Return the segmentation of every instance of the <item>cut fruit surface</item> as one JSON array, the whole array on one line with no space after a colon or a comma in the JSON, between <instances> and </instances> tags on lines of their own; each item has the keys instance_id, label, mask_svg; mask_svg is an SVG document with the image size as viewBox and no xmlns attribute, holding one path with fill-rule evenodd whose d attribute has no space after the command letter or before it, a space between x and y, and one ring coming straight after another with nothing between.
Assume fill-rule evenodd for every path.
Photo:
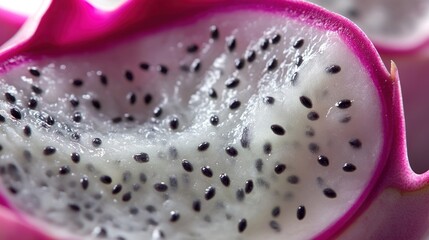
<instances>
[{"instance_id":1,"label":"cut fruit surface","mask_svg":"<svg viewBox=\"0 0 429 240\"><path fill-rule=\"evenodd\" d=\"M390 134L386 104L389 100L390 82L371 45L352 24L329 14L312 5L291 1L288 11L282 12L262 10L251 4L198 12L197 7L188 9L192 14L170 25L148 30L111 43L72 52L67 48L38 54L24 52L4 64L0 84L0 139L1 149L0 174L5 203L25 215L35 224L47 223L83 237L106 237L110 239L260 239L265 236L271 239L306 239L330 235L346 224L363 202L378 176L386 159ZM304 10L310 10L338 24L335 29L323 24L322 20L303 19ZM361 40L362 45L353 45L352 38Z\"/></svg>"}]
</instances>

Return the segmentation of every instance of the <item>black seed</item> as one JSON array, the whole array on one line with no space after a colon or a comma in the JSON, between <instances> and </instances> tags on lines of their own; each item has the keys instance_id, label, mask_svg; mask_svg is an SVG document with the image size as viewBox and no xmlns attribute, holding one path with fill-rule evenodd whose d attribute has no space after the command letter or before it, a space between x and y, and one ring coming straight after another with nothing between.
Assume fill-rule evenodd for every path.
<instances>
[{"instance_id":1,"label":"black seed","mask_svg":"<svg viewBox=\"0 0 429 240\"><path fill-rule=\"evenodd\" d=\"M54 125L55 121L53 117L49 115L48 117L47 115L46 122L47 124L51 126Z\"/></svg>"},{"instance_id":2,"label":"black seed","mask_svg":"<svg viewBox=\"0 0 429 240\"><path fill-rule=\"evenodd\" d=\"M100 72L97 72L98 76L99 74L99 79L102 85L106 86L108 84L108 80L106 76Z\"/></svg>"},{"instance_id":3,"label":"black seed","mask_svg":"<svg viewBox=\"0 0 429 240\"><path fill-rule=\"evenodd\" d=\"M7 101L12 104L14 104L16 101L15 95L14 97L11 93L7 92L6 91L5 96L6 101Z\"/></svg>"},{"instance_id":4,"label":"black seed","mask_svg":"<svg viewBox=\"0 0 429 240\"><path fill-rule=\"evenodd\" d=\"M22 117L20 110L17 108L14 107L10 109L10 113L12 116L13 117L18 120L20 120Z\"/></svg>"},{"instance_id":5,"label":"black seed","mask_svg":"<svg viewBox=\"0 0 429 240\"><path fill-rule=\"evenodd\" d=\"M295 64L297 67L301 66L301 65L303 62L303 58L300 54L299 56L297 56L295 60Z\"/></svg>"},{"instance_id":6,"label":"black seed","mask_svg":"<svg viewBox=\"0 0 429 240\"><path fill-rule=\"evenodd\" d=\"M318 145L315 143L311 143L308 145L308 149L309 147L310 152L314 153L318 153L320 149L319 145Z\"/></svg>"},{"instance_id":7,"label":"black seed","mask_svg":"<svg viewBox=\"0 0 429 240\"><path fill-rule=\"evenodd\" d=\"M142 172L139 174L139 178L140 182L144 183L142 184L146 183L147 179L147 176Z\"/></svg>"},{"instance_id":8,"label":"black seed","mask_svg":"<svg viewBox=\"0 0 429 240\"><path fill-rule=\"evenodd\" d=\"M337 196L336 192L332 189L330 188L325 188L323 191L324 195L329 198L336 198Z\"/></svg>"},{"instance_id":9,"label":"black seed","mask_svg":"<svg viewBox=\"0 0 429 240\"><path fill-rule=\"evenodd\" d=\"M215 196L216 190L214 187L210 186L209 187L205 189L205 199L208 200L212 199Z\"/></svg>"},{"instance_id":10,"label":"black seed","mask_svg":"<svg viewBox=\"0 0 429 240\"><path fill-rule=\"evenodd\" d=\"M319 114L316 112L312 111L307 114L307 118L312 121L318 120L319 118Z\"/></svg>"},{"instance_id":11,"label":"black seed","mask_svg":"<svg viewBox=\"0 0 429 240\"><path fill-rule=\"evenodd\" d=\"M155 118L156 116L156 118L161 116L162 114L162 108L160 107L156 107L153 112L154 116Z\"/></svg>"},{"instance_id":12,"label":"black seed","mask_svg":"<svg viewBox=\"0 0 429 240\"><path fill-rule=\"evenodd\" d=\"M156 212L156 208L154 207L155 206L149 205L145 207L146 211L150 212L148 213L152 213Z\"/></svg>"},{"instance_id":13,"label":"black seed","mask_svg":"<svg viewBox=\"0 0 429 240\"><path fill-rule=\"evenodd\" d=\"M352 104L351 100L347 99L342 99L344 100L341 100L336 103L335 102L335 106L341 109L345 109L349 108Z\"/></svg>"},{"instance_id":14,"label":"black seed","mask_svg":"<svg viewBox=\"0 0 429 240\"><path fill-rule=\"evenodd\" d=\"M30 74L35 77L39 77L41 74L37 68L36 67L32 67L28 69Z\"/></svg>"},{"instance_id":15,"label":"black seed","mask_svg":"<svg viewBox=\"0 0 429 240\"><path fill-rule=\"evenodd\" d=\"M30 137L32 132L31 127L27 125L23 128L23 133L28 137Z\"/></svg>"},{"instance_id":16,"label":"black seed","mask_svg":"<svg viewBox=\"0 0 429 240\"><path fill-rule=\"evenodd\" d=\"M219 37L219 31L217 27L213 25L213 26L210 27L210 37L213 39L218 39Z\"/></svg>"},{"instance_id":17,"label":"black seed","mask_svg":"<svg viewBox=\"0 0 429 240\"><path fill-rule=\"evenodd\" d=\"M0 122L3 123L7 120L6 119L4 116L0 114Z\"/></svg>"},{"instance_id":18,"label":"black seed","mask_svg":"<svg viewBox=\"0 0 429 240\"><path fill-rule=\"evenodd\" d=\"M94 108L98 110L101 109L101 103L97 100L92 100L91 102Z\"/></svg>"},{"instance_id":19,"label":"black seed","mask_svg":"<svg viewBox=\"0 0 429 240\"><path fill-rule=\"evenodd\" d=\"M199 212L200 212L201 208L201 202L198 200L194 200L196 201L193 201L192 207L194 211Z\"/></svg>"},{"instance_id":20,"label":"black seed","mask_svg":"<svg viewBox=\"0 0 429 240\"><path fill-rule=\"evenodd\" d=\"M285 131L283 127L279 125L275 124L271 125L271 130L272 130L274 134L279 135L284 135L285 133Z\"/></svg>"},{"instance_id":21,"label":"black seed","mask_svg":"<svg viewBox=\"0 0 429 240\"><path fill-rule=\"evenodd\" d=\"M264 39L266 38L262 39L259 41L259 45L261 50L267 50L269 46L269 42L268 39Z\"/></svg>"},{"instance_id":22,"label":"black seed","mask_svg":"<svg viewBox=\"0 0 429 240\"><path fill-rule=\"evenodd\" d=\"M80 211L80 207L78 205L74 204L68 204L69 209L75 212L79 212Z\"/></svg>"},{"instance_id":23,"label":"black seed","mask_svg":"<svg viewBox=\"0 0 429 240\"><path fill-rule=\"evenodd\" d=\"M291 77L292 86L293 85L296 83L296 82L299 75L299 73L298 72L294 72Z\"/></svg>"},{"instance_id":24,"label":"black seed","mask_svg":"<svg viewBox=\"0 0 429 240\"><path fill-rule=\"evenodd\" d=\"M236 193L236 197L237 201L242 202L244 200L245 196L245 194L244 189L241 188L237 190Z\"/></svg>"},{"instance_id":25,"label":"black seed","mask_svg":"<svg viewBox=\"0 0 429 240\"><path fill-rule=\"evenodd\" d=\"M259 173L261 173L263 168L263 160L261 159L257 159L255 162L255 167Z\"/></svg>"},{"instance_id":26,"label":"black seed","mask_svg":"<svg viewBox=\"0 0 429 240\"><path fill-rule=\"evenodd\" d=\"M312 103L311 99L305 96L301 96L300 98L300 102L301 102L304 107L305 105L305 107L310 109L313 106Z\"/></svg>"},{"instance_id":27,"label":"black seed","mask_svg":"<svg viewBox=\"0 0 429 240\"><path fill-rule=\"evenodd\" d=\"M192 165L188 160L184 159L183 161L182 159L182 167L183 167L185 171L190 172L194 171L193 170L193 166Z\"/></svg>"},{"instance_id":28,"label":"black seed","mask_svg":"<svg viewBox=\"0 0 429 240\"><path fill-rule=\"evenodd\" d=\"M131 92L129 93L128 93L126 97L128 101L131 105L134 105L136 103L137 97L135 93Z\"/></svg>"},{"instance_id":29,"label":"black seed","mask_svg":"<svg viewBox=\"0 0 429 240\"><path fill-rule=\"evenodd\" d=\"M155 183L154 185L154 189L159 192L164 192L168 190L168 186L163 182L159 182L161 183Z\"/></svg>"},{"instance_id":30,"label":"black seed","mask_svg":"<svg viewBox=\"0 0 429 240\"><path fill-rule=\"evenodd\" d=\"M58 173L61 175L66 175L70 173L70 171L71 171L69 166L62 166L61 168L60 166Z\"/></svg>"},{"instance_id":31,"label":"black seed","mask_svg":"<svg viewBox=\"0 0 429 240\"><path fill-rule=\"evenodd\" d=\"M268 155L269 153L270 155L272 151L272 147L271 143L265 143L263 147L263 149L264 153Z\"/></svg>"},{"instance_id":32,"label":"black seed","mask_svg":"<svg viewBox=\"0 0 429 240\"><path fill-rule=\"evenodd\" d=\"M215 89L211 88L210 88L208 93L211 98L216 99L217 97L217 93Z\"/></svg>"},{"instance_id":33,"label":"black seed","mask_svg":"<svg viewBox=\"0 0 429 240\"><path fill-rule=\"evenodd\" d=\"M139 209L135 207L131 207L129 210L130 214L133 215L137 215L139 213Z\"/></svg>"},{"instance_id":34,"label":"black seed","mask_svg":"<svg viewBox=\"0 0 429 240\"><path fill-rule=\"evenodd\" d=\"M240 81L238 78L234 77L230 78L225 81L225 86L229 89L231 89L237 87L239 85Z\"/></svg>"},{"instance_id":35,"label":"black seed","mask_svg":"<svg viewBox=\"0 0 429 240\"><path fill-rule=\"evenodd\" d=\"M276 164L274 168L274 170L276 174L280 174L284 172L286 169L286 165L284 164Z\"/></svg>"},{"instance_id":36,"label":"black seed","mask_svg":"<svg viewBox=\"0 0 429 240\"><path fill-rule=\"evenodd\" d=\"M273 208L271 212L271 214L274 218L279 216L281 212L281 210L279 206L277 206Z\"/></svg>"},{"instance_id":37,"label":"black seed","mask_svg":"<svg viewBox=\"0 0 429 240\"><path fill-rule=\"evenodd\" d=\"M199 144L198 147L198 151L204 151L208 149L210 145L210 143L208 142L203 142Z\"/></svg>"},{"instance_id":38,"label":"black seed","mask_svg":"<svg viewBox=\"0 0 429 240\"><path fill-rule=\"evenodd\" d=\"M180 214L176 211L171 211L170 214L170 220L171 222L175 222L179 220L180 218Z\"/></svg>"},{"instance_id":39,"label":"black seed","mask_svg":"<svg viewBox=\"0 0 429 240\"><path fill-rule=\"evenodd\" d=\"M36 99L32 98L30 98L30 99L27 104L27 105L30 109L34 109L36 108L38 103Z\"/></svg>"},{"instance_id":40,"label":"black seed","mask_svg":"<svg viewBox=\"0 0 429 240\"><path fill-rule=\"evenodd\" d=\"M179 119L175 117L170 121L170 122L169 124L171 129L174 130L176 130L178 128L179 124Z\"/></svg>"},{"instance_id":41,"label":"black seed","mask_svg":"<svg viewBox=\"0 0 429 240\"><path fill-rule=\"evenodd\" d=\"M267 62L266 69L269 71L271 71L277 68L278 64L278 62L276 58L274 57L272 58Z\"/></svg>"},{"instance_id":42,"label":"black seed","mask_svg":"<svg viewBox=\"0 0 429 240\"><path fill-rule=\"evenodd\" d=\"M75 152L74 151L71 155L71 160L75 163L79 163L80 161L80 157L79 153Z\"/></svg>"},{"instance_id":43,"label":"black seed","mask_svg":"<svg viewBox=\"0 0 429 240\"><path fill-rule=\"evenodd\" d=\"M146 71L149 70L150 65L148 63L144 62L143 62L139 64L139 66L141 69Z\"/></svg>"},{"instance_id":44,"label":"black seed","mask_svg":"<svg viewBox=\"0 0 429 240\"><path fill-rule=\"evenodd\" d=\"M99 147L102 143L102 140L99 138L94 138L92 141L92 145L95 147Z\"/></svg>"},{"instance_id":45,"label":"black seed","mask_svg":"<svg viewBox=\"0 0 429 240\"><path fill-rule=\"evenodd\" d=\"M230 52L234 50L235 50L236 46L236 40L234 36L229 36L231 37L227 37L226 40L226 44L227 48Z\"/></svg>"},{"instance_id":46,"label":"black seed","mask_svg":"<svg viewBox=\"0 0 429 240\"><path fill-rule=\"evenodd\" d=\"M176 177L175 176L171 176L170 178L169 176L169 181L170 187L173 187L171 188L176 189L178 186L178 182Z\"/></svg>"},{"instance_id":47,"label":"black seed","mask_svg":"<svg viewBox=\"0 0 429 240\"><path fill-rule=\"evenodd\" d=\"M105 184L111 184L112 182L112 178L110 176L106 175L102 175L101 177L100 175L100 181Z\"/></svg>"},{"instance_id":48,"label":"black seed","mask_svg":"<svg viewBox=\"0 0 429 240\"><path fill-rule=\"evenodd\" d=\"M341 67L337 65L332 65L327 67L326 66L325 71L330 74L335 74L340 72L341 71Z\"/></svg>"},{"instance_id":49,"label":"black seed","mask_svg":"<svg viewBox=\"0 0 429 240\"><path fill-rule=\"evenodd\" d=\"M82 116L80 112L75 112L73 115L72 120L73 118L73 121L77 122L81 122L82 118Z\"/></svg>"},{"instance_id":50,"label":"black seed","mask_svg":"<svg viewBox=\"0 0 429 240\"><path fill-rule=\"evenodd\" d=\"M321 166L325 166L325 167L329 165L329 160L326 156L322 155L319 155L318 158L318 162Z\"/></svg>"},{"instance_id":51,"label":"black seed","mask_svg":"<svg viewBox=\"0 0 429 240\"><path fill-rule=\"evenodd\" d=\"M201 66L201 60L199 59L195 59L191 64L190 68L191 72L198 72L200 70Z\"/></svg>"},{"instance_id":52,"label":"black seed","mask_svg":"<svg viewBox=\"0 0 429 240\"><path fill-rule=\"evenodd\" d=\"M246 50L245 56L246 60L250 63L254 61L256 58L256 52L253 50L248 50L247 52Z\"/></svg>"},{"instance_id":53,"label":"black seed","mask_svg":"<svg viewBox=\"0 0 429 240\"><path fill-rule=\"evenodd\" d=\"M234 110L240 107L241 103L239 100L235 99L230 103L229 108L232 110Z\"/></svg>"},{"instance_id":54,"label":"black seed","mask_svg":"<svg viewBox=\"0 0 429 240\"><path fill-rule=\"evenodd\" d=\"M80 138L80 134L76 132L71 134L71 139L75 141L78 141Z\"/></svg>"},{"instance_id":55,"label":"black seed","mask_svg":"<svg viewBox=\"0 0 429 240\"><path fill-rule=\"evenodd\" d=\"M73 107L77 107L79 105L79 101L75 96L71 96L69 101L70 103Z\"/></svg>"},{"instance_id":56,"label":"black seed","mask_svg":"<svg viewBox=\"0 0 429 240\"><path fill-rule=\"evenodd\" d=\"M244 148L248 148L249 146L249 130L246 126L245 128L244 126L242 134L240 141L242 147Z\"/></svg>"},{"instance_id":57,"label":"black seed","mask_svg":"<svg viewBox=\"0 0 429 240\"><path fill-rule=\"evenodd\" d=\"M343 166L343 170L346 172L354 172L356 170L356 166L350 163L345 163Z\"/></svg>"},{"instance_id":58,"label":"black seed","mask_svg":"<svg viewBox=\"0 0 429 240\"><path fill-rule=\"evenodd\" d=\"M302 47L304 43L304 39L301 38L296 41L295 42L293 45L293 48L298 49Z\"/></svg>"},{"instance_id":59,"label":"black seed","mask_svg":"<svg viewBox=\"0 0 429 240\"><path fill-rule=\"evenodd\" d=\"M219 117L216 115L212 115L210 118L210 122L213 126L217 126L219 122Z\"/></svg>"},{"instance_id":60,"label":"black seed","mask_svg":"<svg viewBox=\"0 0 429 240\"><path fill-rule=\"evenodd\" d=\"M340 121L342 123L347 123L351 120L351 116L347 116L343 117Z\"/></svg>"},{"instance_id":61,"label":"black seed","mask_svg":"<svg viewBox=\"0 0 429 240\"><path fill-rule=\"evenodd\" d=\"M244 67L245 63L244 59L243 58L239 58L234 60L235 68L238 70L242 69Z\"/></svg>"},{"instance_id":62,"label":"black seed","mask_svg":"<svg viewBox=\"0 0 429 240\"><path fill-rule=\"evenodd\" d=\"M160 64L162 65L158 65L157 67L157 71L164 75L166 75L168 73L168 69L167 66Z\"/></svg>"},{"instance_id":63,"label":"black seed","mask_svg":"<svg viewBox=\"0 0 429 240\"><path fill-rule=\"evenodd\" d=\"M274 44L275 44L279 43L281 39L281 35L277 33L271 38L271 43Z\"/></svg>"},{"instance_id":64,"label":"black seed","mask_svg":"<svg viewBox=\"0 0 429 240\"><path fill-rule=\"evenodd\" d=\"M233 147L231 146L227 146L225 149L225 151L228 155L232 157L236 157L238 155L238 151Z\"/></svg>"},{"instance_id":65,"label":"black seed","mask_svg":"<svg viewBox=\"0 0 429 240\"><path fill-rule=\"evenodd\" d=\"M246 194L247 194L251 193L254 187L254 184L252 180L247 180L245 183L245 187L244 189Z\"/></svg>"},{"instance_id":66,"label":"black seed","mask_svg":"<svg viewBox=\"0 0 429 240\"><path fill-rule=\"evenodd\" d=\"M89 181L87 177L84 177L80 179L80 182L83 189L85 190L87 189L89 185Z\"/></svg>"},{"instance_id":67,"label":"black seed","mask_svg":"<svg viewBox=\"0 0 429 240\"><path fill-rule=\"evenodd\" d=\"M189 53L193 53L197 52L199 48L198 45L194 44L189 45L186 49L187 52Z\"/></svg>"},{"instance_id":68,"label":"black seed","mask_svg":"<svg viewBox=\"0 0 429 240\"><path fill-rule=\"evenodd\" d=\"M224 186L228 187L230 184L230 180L229 176L225 173L223 173L219 176L220 180Z\"/></svg>"},{"instance_id":69,"label":"black seed","mask_svg":"<svg viewBox=\"0 0 429 240\"><path fill-rule=\"evenodd\" d=\"M315 130L311 127L307 126L306 129L305 133L307 135L305 136L312 137L315 135Z\"/></svg>"},{"instance_id":70,"label":"black seed","mask_svg":"<svg viewBox=\"0 0 429 240\"><path fill-rule=\"evenodd\" d=\"M122 197L122 201L126 202L130 201L132 197L132 193L130 192L125 193Z\"/></svg>"},{"instance_id":71,"label":"black seed","mask_svg":"<svg viewBox=\"0 0 429 240\"><path fill-rule=\"evenodd\" d=\"M292 175L288 177L287 180L290 184L298 184L299 182L299 177L295 175Z\"/></svg>"},{"instance_id":72,"label":"black seed","mask_svg":"<svg viewBox=\"0 0 429 240\"><path fill-rule=\"evenodd\" d=\"M362 142L358 139L351 139L349 142L350 146L351 146L355 149L360 149L362 146Z\"/></svg>"},{"instance_id":73,"label":"black seed","mask_svg":"<svg viewBox=\"0 0 429 240\"><path fill-rule=\"evenodd\" d=\"M213 175L213 173L210 167L209 166L205 166L201 168L201 171L203 174L204 175L207 177L212 177Z\"/></svg>"},{"instance_id":74,"label":"black seed","mask_svg":"<svg viewBox=\"0 0 429 240\"><path fill-rule=\"evenodd\" d=\"M247 227L247 220L243 218L244 219L240 219L238 223L238 229L239 233L242 233Z\"/></svg>"},{"instance_id":75,"label":"black seed","mask_svg":"<svg viewBox=\"0 0 429 240\"><path fill-rule=\"evenodd\" d=\"M83 81L80 79L74 79L73 78L72 83L75 87L79 87L83 86Z\"/></svg>"},{"instance_id":76,"label":"black seed","mask_svg":"<svg viewBox=\"0 0 429 240\"><path fill-rule=\"evenodd\" d=\"M144 100L145 104L150 104L151 103L153 98L151 94L147 94L144 96Z\"/></svg>"},{"instance_id":77,"label":"black seed","mask_svg":"<svg viewBox=\"0 0 429 240\"><path fill-rule=\"evenodd\" d=\"M270 96L267 96L263 98L263 102L266 104L272 105L273 103L274 105L275 100L274 98Z\"/></svg>"},{"instance_id":78,"label":"black seed","mask_svg":"<svg viewBox=\"0 0 429 240\"><path fill-rule=\"evenodd\" d=\"M131 82L132 81L134 80L134 75L130 70L126 70L124 74L125 79Z\"/></svg>"},{"instance_id":79,"label":"black seed","mask_svg":"<svg viewBox=\"0 0 429 240\"><path fill-rule=\"evenodd\" d=\"M300 220L304 219L305 215L306 215L306 211L305 206L301 206L303 205L299 206L297 209L297 211L296 215L298 220Z\"/></svg>"},{"instance_id":80,"label":"black seed","mask_svg":"<svg viewBox=\"0 0 429 240\"><path fill-rule=\"evenodd\" d=\"M56 148L55 148L51 146L48 146L44 148L43 153L43 154L47 156L50 155L54 154L56 152Z\"/></svg>"},{"instance_id":81,"label":"black seed","mask_svg":"<svg viewBox=\"0 0 429 240\"><path fill-rule=\"evenodd\" d=\"M8 186L8 191L12 194L14 195L18 193L19 191L15 188L11 186L9 188Z\"/></svg>"},{"instance_id":82,"label":"black seed","mask_svg":"<svg viewBox=\"0 0 429 240\"><path fill-rule=\"evenodd\" d=\"M147 153L141 152L142 153L135 154L133 157L134 160L139 163L144 163L149 162L149 155Z\"/></svg>"},{"instance_id":83,"label":"black seed","mask_svg":"<svg viewBox=\"0 0 429 240\"><path fill-rule=\"evenodd\" d=\"M269 225L274 231L279 232L281 231L281 228L278 222L273 220L271 221L270 221Z\"/></svg>"},{"instance_id":84,"label":"black seed","mask_svg":"<svg viewBox=\"0 0 429 240\"><path fill-rule=\"evenodd\" d=\"M126 114L125 112L124 117L127 121L131 122L135 120L133 116L127 113Z\"/></svg>"}]
</instances>

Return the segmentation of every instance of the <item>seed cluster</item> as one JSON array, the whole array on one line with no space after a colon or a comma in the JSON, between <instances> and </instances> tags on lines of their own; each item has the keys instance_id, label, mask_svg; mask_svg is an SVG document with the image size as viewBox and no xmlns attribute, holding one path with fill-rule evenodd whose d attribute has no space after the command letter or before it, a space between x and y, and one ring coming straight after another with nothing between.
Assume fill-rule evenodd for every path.
<instances>
[{"instance_id":1,"label":"seed cluster","mask_svg":"<svg viewBox=\"0 0 429 240\"><path fill-rule=\"evenodd\" d=\"M287 211L293 208L296 222L303 223L312 210L308 201L297 197L299 193L289 189L298 189L310 177L294 172L294 168L304 159L289 160L279 156L282 150L277 142L287 145L296 130L287 121L266 119L265 127L259 132L252 124L238 127L236 139L228 139L220 145L212 136L202 135L185 143L163 141L160 133L165 127L171 136L179 135L190 127L186 118L162 104L156 90L147 92L131 84L142 84L141 73L156 73L159 81L166 80L174 73L197 75L212 64L202 57L203 45L198 43L188 43L180 50L193 59L186 64L169 65L142 61L135 66L120 70L122 81L131 86L119 99L131 107L140 107L139 102L149 110L148 125L141 124L139 110L134 112L122 112L112 117L106 113L111 110L104 100L109 97L108 91L115 84L107 70L96 70L97 83L106 95L89 95L81 94L91 83L81 76L68 79L68 85L73 91L64 98L66 117L53 113L48 114L42 109L45 105L43 97L51 90L43 88L41 82L28 87L31 93L24 97L11 91L4 92L2 100L10 107L0 115L0 125L10 121L23 122L18 131L30 142L36 134L45 133L73 142L71 150L59 144L46 144L38 153L25 149L23 156L29 162L37 162L35 155L43 155L43 160L50 163L43 174L46 179L59 179L58 191L69 194L65 209L96 225L90 233L97 237L126 239L122 236L112 236L108 222L116 218L101 207L94 206L94 202L112 204L109 199L125 207L127 216L117 216L130 222L129 215L146 221L147 226L157 227L159 236L165 238L169 236L164 227L189 220L189 210L208 223L215 221L215 214L209 209L224 209L228 203L243 208L249 205L255 197L265 193L283 195L284 202L270 202L266 227L276 234L288 227L282 216L291 213ZM248 109L249 101L241 93L249 84L247 79L241 75L256 62L261 61L262 55L286 44L297 53L292 60L294 69L286 81L293 86L298 86L298 81L304 81L299 73L299 69L306 61L303 50L308 42L303 38L289 39L277 32L263 37L243 52L239 52L242 43L236 35L225 35L216 25L208 27L207 42L222 46L230 58L231 70L238 74L225 73L220 82L202 90L209 103L222 106L218 112L211 112L204 117L205 124L214 132L225 131L231 120ZM306 140L303 144L306 153L311 156L313 166L324 171L337 167L346 175L356 174L360 170L354 161L342 160L340 167L334 164L339 161L324 150L325 146L315 137L319 132L315 124L324 121L324 113L320 111L316 97L311 93L302 93L292 100L300 108L296 117L307 123L306 129L302 132ZM115 145L109 135L86 129L94 115L109 117L108 124L126 130L132 127L143 140L137 151L112 158ZM12 195L20 196L22 190L14 183L23 181L24 165L0 165L0 175L7 175L7 188ZM223 210L216 210L224 212L226 221L233 222L236 234L246 234L249 228L256 227L259 220L243 211L239 215ZM345 125L353 119L349 112L358 103L351 99L344 98L332 100L332 107L347 114L338 122ZM275 74L285 63L280 55L264 56L263 74ZM283 100L274 94L258 96L261 108L276 109L283 104ZM343 193L326 183L319 181L319 194L326 199L335 199ZM185 189L190 189L182 199L188 202L171 209L162 209L161 204L166 201L173 201ZM355 135L343 143L352 151L362 151L366 143ZM333 63L322 70L328 76L342 74L342 67ZM249 168L239 173L234 169L219 167L224 161L234 167L245 161ZM36 67L26 69L28 77L41 78L44 73ZM103 167L90 157L98 154L113 168ZM155 202L144 202L147 195L154 196ZM258 141L262 131L268 138ZM44 188L47 184L43 179L38 184ZM290 199L298 199L301 203L291 203ZM280 181L282 187L287 186L286 190L279 190ZM310 176L316 183L319 176ZM38 119L40 124L34 124L32 119ZM147 143L151 139L156 148ZM137 231L132 224L129 231ZM0 152L5 150L0 144ZM231 201L226 195L233 196ZM72 190L63 190L69 186Z\"/></svg>"}]
</instances>

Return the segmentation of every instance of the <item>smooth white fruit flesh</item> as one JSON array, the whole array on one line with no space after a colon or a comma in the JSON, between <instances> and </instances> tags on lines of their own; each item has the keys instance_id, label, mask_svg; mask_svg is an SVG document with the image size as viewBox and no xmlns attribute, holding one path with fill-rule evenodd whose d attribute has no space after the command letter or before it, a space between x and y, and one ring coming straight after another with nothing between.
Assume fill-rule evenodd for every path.
<instances>
[{"instance_id":1,"label":"smooth white fruit flesh","mask_svg":"<svg viewBox=\"0 0 429 240\"><path fill-rule=\"evenodd\" d=\"M383 140L380 99L373 82L358 59L336 33L323 31L280 15L254 11L218 14L190 20L177 28L161 30L105 49L53 57L47 56L15 66L1 77L1 91L0 114L7 119L0 124L1 164L0 170L3 189L14 206L29 215L83 236L157 239L163 236L167 239L268 239L308 239L326 230L357 205L374 173ZM245 56L249 50L254 50L257 56L251 63L246 60L243 69L237 70L234 61ZM240 79L238 86L228 88L225 84L232 76ZM196 59L201 60L199 71L184 71L184 66L195 66ZM134 154L147 153L149 161L135 161ZM230 185L225 187L219 176L224 173L230 177ZM285 131L284 135L277 135L271 125L281 125ZM193 172L186 171L182 165L185 158L193 165ZM154 185L164 182L168 189L164 192L156 191ZM211 26L216 26L220 35L217 39L211 38ZM330 160L327 167L317 161L321 154ZM39 102L34 110L27 108L31 97ZM247 180L253 181L253 190L244 194ZM207 150L199 152L198 147L203 142L211 143ZM200 168L211 167L213 177L206 176ZM336 73L329 73L326 69L335 65L342 69ZM299 100L305 96L312 100L311 108ZM171 127L171 121L175 116L180 121L176 130ZM179 221L171 222L171 212L180 213ZM262 39L269 40L268 49L262 50L260 45ZM55 154L43 154L47 146L55 147ZM242 103L236 110L230 108L235 98ZM236 45L231 51L226 43L235 37ZM80 112L82 117L80 123L73 120L74 112ZM31 85L39 86L43 91L40 95L32 91ZM187 48L193 44L198 46L196 53L188 53ZM13 107L19 109L22 120L10 112ZM344 171L346 162L356 167L355 171ZM79 164L71 160L72 152L80 155ZM159 72L159 63L169 68L166 74ZM80 101L76 108L69 103L73 96ZM31 136L25 136L23 129L27 124L31 129ZM136 103L130 104L129 93L136 93ZM348 99L352 105L343 109L337 106L341 100L346 106ZM88 178L89 186L85 191L81 185L84 178ZM36 68L40 73L39 77L32 75L28 68ZM209 121L216 114L220 120L216 126ZM149 70L143 70L138 65L143 62L149 63ZM113 194L112 189L120 183L122 188L119 193ZM153 110L162 107L162 114L155 118ZM83 86L74 86L73 79L82 79ZM235 147L237 155L225 151L228 146ZM93 138L100 138L102 142L98 147L93 145ZM143 101L147 93L154 97L150 103ZM202 210L196 211L192 204L198 200ZM206 191L211 187L216 190L212 199ZM100 83L100 74L107 77L107 85ZM209 97L210 89L216 89L217 98ZM263 100L269 96L275 99L272 105ZM126 71L132 72L133 80L126 80ZM16 102L7 99L6 93L14 95ZM94 107L93 100L100 101L100 110ZM134 117L134 121L124 118L126 112ZM47 120L48 114L56 121L50 125ZM71 135L79 132L80 140L74 140ZM272 214L276 207L280 207L280 215ZM115 117L122 117L120 123L111 122ZM305 40L300 48L296 44L299 39ZM277 66L271 65L273 57L277 59ZM297 209L305 206L305 215ZM104 180L102 176L109 176L112 181ZM287 168L281 173L281 163ZM278 33L281 39L273 38Z\"/></svg>"}]
</instances>

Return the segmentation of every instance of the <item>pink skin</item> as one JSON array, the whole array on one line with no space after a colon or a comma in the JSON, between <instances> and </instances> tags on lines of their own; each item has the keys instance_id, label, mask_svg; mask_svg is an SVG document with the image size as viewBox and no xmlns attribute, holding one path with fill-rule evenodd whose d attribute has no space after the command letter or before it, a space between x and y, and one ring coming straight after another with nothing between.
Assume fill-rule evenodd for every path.
<instances>
[{"instance_id":1,"label":"pink skin","mask_svg":"<svg viewBox=\"0 0 429 240\"><path fill-rule=\"evenodd\" d=\"M0 8L0 30L1 28L0 35L0 45L1 45L11 38L18 30L24 23L27 18L26 16L16 14L6 10Z\"/></svg>"},{"instance_id":2,"label":"pink skin","mask_svg":"<svg viewBox=\"0 0 429 240\"><path fill-rule=\"evenodd\" d=\"M0 66L0 72L37 54L60 54L99 47L101 43L120 41L122 36L128 36L142 32L149 33L158 29L174 25L193 14L203 14L209 11L225 11L246 8L275 12L294 18L299 18L309 24L318 26L322 29L338 32L354 51L362 63L368 70L379 92L383 102L384 144L376 171L366 190L351 209L337 222L320 234L316 239L327 239L335 236L346 239L361 239L370 237L374 239L420 239L424 236L429 236L426 230L429 220L429 205L425 204L429 198L429 190L424 188L429 181L429 174L417 175L411 169L408 162L405 138L405 127L398 73L393 63L389 74L374 47L363 33L350 22L308 3L294 0L213 0L209 1L191 0L174 1L142 0L129 1L114 12L104 12L96 9L84 1L75 0L73 1L53 1L50 6L46 5L43 11L33 17L32 21L25 26L23 31L6 46L0 49L0 61L5 63ZM47 240L50 230L44 231L33 226L17 213L13 213L7 206L7 201L0 201L4 204L0 209L0 239L10 239L18 232L21 238Z\"/></svg>"}]
</instances>

